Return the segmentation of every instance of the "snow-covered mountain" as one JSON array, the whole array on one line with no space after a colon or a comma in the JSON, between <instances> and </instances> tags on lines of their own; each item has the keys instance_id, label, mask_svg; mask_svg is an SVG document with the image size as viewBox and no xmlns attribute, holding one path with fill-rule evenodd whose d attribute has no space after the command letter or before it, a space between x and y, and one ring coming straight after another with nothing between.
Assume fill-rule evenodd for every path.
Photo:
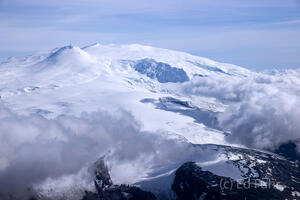
<instances>
[{"instance_id":1,"label":"snow-covered mountain","mask_svg":"<svg viewBox=\"0 0 300 200\"><path fill-rule=\"evenodd\" d=\"M88 47L82 48L71 46L62 47L49 52L25 57L10 58L1 62L1 85L0 94L3 103L19 113L39 113L48 118L52 118L61 114L79 115L83 111L91 112L100 109L122 108L133 112L137 119L143 123L145 130L157 130L161 129L181 135L185 133L185 137L190 141L196 143L212 143L211 139L215 137L222 141L220 132L211 129L195 122L193 118L171 112L166 112L160 109L155 109L155 105L151 105L147 100L159 101L160 98L170 97L184 101L192 101L189 97L179 90L180 84L196 77L217 76L224 79L241 78L253 73L245 69L229 64L218 63L211 60L194 56L184 53L138 45L129 45L119 46L115 45L105 46L96 44ZM203 110L203 115L224 110L225 106L209 97L202 97L194 104ZM170 101L166 106L187 109ZM200 128L209 137L197 137ZM214 142L224 144L224 141Z\"/></svg>"},{"instance_id":2,"label":"snow-covered mountain","mask_svg":"<svg viewBox=\"0 0 300 200\"><path fill-rule=\"evenodd\" d=\"M202 199L236 199L244 196L254 199L252 190L249 194L245 188L238 196L218 190L200 189L204 185L218 187L220 180L229 180L236 185L240 182L251 178L252 183L260 189L254 191L258 193L266 190L268 194L283 194L277 198L296 198L300 196L299 168L298 163L272 153L288 142L292 142L297 152L300 128L298 124L300 97L300 70L292 70L258 73L230 64L222 63L181 52L139 45L107 45L96 44L85 47L68 46L28 56L7 58L0 61L0 87L1 105L0 120L3 128L0 128L0 179L11 178L11 184L5 187L5 181L0 181L0 198L9 198L12 192L16 196L26 193L23 189L13 188L25 172L31 174L20 187L32 187L40 199L82 199L85 191L96 191L93 184L94 178L87 174L92 163L102 156L109 167L112 179L115 184L132 184L152 193L159 199L188 199L192 196ZM210 178L204 183L199 181L199 190L192 190L186 185L196 177L189 177L184 181L178 167L187 162L194 162L198 167L184 165L181 169L194 170ZM55 163L69 162L77 168L62 164L56 169L59 173L48 171L38 172L43 174L42 178L31 178L39 175L27 171L37 166L39 156L55 167ZM98 199L97 194L86 194L85 198ZM272 180L272 188L261 188ZM288 170L281 175L283 164ZM107 194L111 195L112 187L108 186ZM23 165L27 166L20 173L19 166ZM34 155L40 151L36 160L29 155ZM120 188L128 193L131 188ZM263 199L272 197L256 196ZM66 154L68 159L63 159Z\"/></svg>"}]
</instances>

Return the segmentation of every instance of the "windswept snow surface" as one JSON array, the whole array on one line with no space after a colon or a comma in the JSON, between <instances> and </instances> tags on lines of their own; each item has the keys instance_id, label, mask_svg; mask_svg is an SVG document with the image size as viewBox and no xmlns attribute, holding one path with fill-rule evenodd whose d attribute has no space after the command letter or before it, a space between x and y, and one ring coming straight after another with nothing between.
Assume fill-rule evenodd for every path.
<instances>
[{"instance_id":1,"label":"windswept snow surface","mask_svg":"<svg viewBox=\"0 0 300 200\"><path fill-rule=\"evenodd\" d=\"M68 46L57 48L51 51L38 53L28 56L14 57L0 60L0 86L1 106L9 109L16 113L18 119L33 114L43 115L43 123L60 124L61 119L57 116L72 116L83 124L83 127L90 125L90 121L84 121L89 114L100 110L115 113L121 110L131 113L131 120L139 124L141 130L136 132L155 134L176 142L169 147L163 145L149 155L146 168L133 163L117 164L111 168L112 177L116 183L125 183L132 174L131 183L137 183L146 188L159 189L154 187L156 182L169 187L174 177L174 171L183 163L187 161L194 161L205 170L209 170L217 174L237 179L243 176L240 168L233 164L235 157L211 149L201 150L182 150L182 143L188 146L192 144L211 144L250 147L271 150L288 141L295 141L299 148L299 137L300 127L298 121L300 117L300 70L291 70L257 73L231 64L221 63L205 58L194 56L186 53L135 44L129 45L107 45L95 44L83 48ZM47 189L49 185L55 186L57 180L65 180L67 186L72 185L68 181L75 180L84 173L82 168L77 174L68 174L53 180L48 178L40 187L42 191ZM6 160L6 153L0 150L0 171L6 169L10 162ZM170 154L179 149L185 152L180 158L165 160ZM65 128L73 134L78 134L82 127L79 126L78 130ZM129 172L123 178L120 172L125 170ZM1 113L0 118L4 119L8 112ZM159 154L164 155L159 157L160 161L156 160ZM167 190L168 195L173 195L171 191ZM107 129L113 131L116 127ZM137 171L128 170L133 168ZM166 148L170 149L171 153Z\"/></svg>"}]
</instances>

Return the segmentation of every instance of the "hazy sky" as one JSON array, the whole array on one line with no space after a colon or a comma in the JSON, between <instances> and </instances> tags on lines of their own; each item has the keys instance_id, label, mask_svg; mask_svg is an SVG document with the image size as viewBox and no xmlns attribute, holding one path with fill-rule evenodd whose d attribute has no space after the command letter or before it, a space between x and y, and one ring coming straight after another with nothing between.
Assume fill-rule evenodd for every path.
<instances>
[{"instance_id":1,"label":"hazy sky","mask_svg":"<svg viewBox=\"0 0 300 200\"><path fill-rule=\"evenodd\" d=\"M82 46L97 42L104 44L114 43L121 44L136 43L184 51L197 55L214 59L218 61L227 62L258 70L274 68L293 68L300 67L300 0L294 0L76 0L0 0L0 57L6 57L16 55L29 54L35 51L49 49L70 44Z\"/></svg>"}]
</instances>

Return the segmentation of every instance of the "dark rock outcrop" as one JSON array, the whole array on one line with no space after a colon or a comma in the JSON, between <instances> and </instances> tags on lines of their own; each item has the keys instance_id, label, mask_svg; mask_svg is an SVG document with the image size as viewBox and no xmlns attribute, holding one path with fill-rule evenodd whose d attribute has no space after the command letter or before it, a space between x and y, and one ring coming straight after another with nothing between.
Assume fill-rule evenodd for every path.
<instances>
[{"instance_id":1,"label":"dark rock outcrop","mask_svg":"<svg viewBox=\"0 0 300 200\"><path fill-rule=\"evenodd\" d=\"M156 200L156 197L150 192L144 191L136 187L128 185L113 185L112 181L110 177L108 168L105 164L103 159L99 159L94 165L93 170L94 175L95 173L95 178L94 182L96 190L96 192L94 192L86 191L84 196L82 200Z\"/></svg>"},{"instance_id":2,"label":"dark rock outcrop","mask_svg":"<svg viewBox=\"0 0 300 200\"><path fill-rule=\"evenodd\" d=\"M134 64L133 68L137 71L142 74L144 74L148 77L153 79L157 79L160 83L174 82L172 83L189 81L189 78L184 70L180 68L173 67L166 63L160 62L158 62L152 59L146 58L145 59L139 60Z\"/></svg>"},{"instance_id":3,"label":"dark rock outcrop","mask_svg":"<svg viewBox=\"0 0 300 200\"><path fill-rule=\"evenodd\" d=\"M300 190L300 185L295 185L291 188L287 187L282 191L278 190L275 186L277 182L270 182L266 185L261 185L256 181L259 179L245 179L241 182L237 182L237 181L230 178L216 175L208 171L204 171L203 169L193 162L188 162L184 164L177 170L172 188L176 194L178 200L192 200L196 199L209 200L233 200L237 199L258 200L271 200L294 199L300 198L296 196L292 195L295 189Z\"/></svg>"}]
</instances>

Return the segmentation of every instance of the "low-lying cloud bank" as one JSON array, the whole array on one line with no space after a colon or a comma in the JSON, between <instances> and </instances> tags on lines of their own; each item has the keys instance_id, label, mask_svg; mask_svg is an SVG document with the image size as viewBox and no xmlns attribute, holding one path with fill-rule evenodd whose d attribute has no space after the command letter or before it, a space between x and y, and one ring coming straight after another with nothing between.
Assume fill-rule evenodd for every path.
<instances>
[{"instance_id":1,"label":"low-lying cloud bank","mask_svg":"<svg viewBox=\"0 0 300 200\"><path fill-rule=\"evenodd\" d=\"M165 138L159 134L144 132L140 130L141 126L130 113L123 111L111 113L100 111L88 114L84 113L79 117L65 116L61 116L55 119L47 119L39 115L21 116L1 106L0 112L0 199L4 199L11 194L20 199L25 199L33 189L43 192L43 195L48 195L55 199L55 192L58 192L60 196L69 189L69 199L75 199L74 194L79 199L78 192L82 192L92 186L92 178L88 171L89 166L104 154L110 167L113 180L116 183L131 183L137 180L147 172L154 164L183 159L189 148L189 144L176 139L169 139ZM48 192L51 187L53 192Z\"/></svg>"},{"instance_id":2,"label":"low-lying cloud bank","mask_svg":"<svg viewBox=\"0 0 300 200\"><path fill-rule=\"evenodd\" d=\"M231 135L227 137L228 142L239 143L251 147L263 149L274 150L281 145L290 141L296 143L300 153L300 70L288 70L283 72L263 73L260 74L256 73L246 78L230 77L225 78L220 76L208 77L196 77L188 83L184 84L182 90L188 95L203 96L213 97L222 102L228 106L226 110L218 116L219 126L225 130L230 131Z\"/></svg>"}]
</instances>

